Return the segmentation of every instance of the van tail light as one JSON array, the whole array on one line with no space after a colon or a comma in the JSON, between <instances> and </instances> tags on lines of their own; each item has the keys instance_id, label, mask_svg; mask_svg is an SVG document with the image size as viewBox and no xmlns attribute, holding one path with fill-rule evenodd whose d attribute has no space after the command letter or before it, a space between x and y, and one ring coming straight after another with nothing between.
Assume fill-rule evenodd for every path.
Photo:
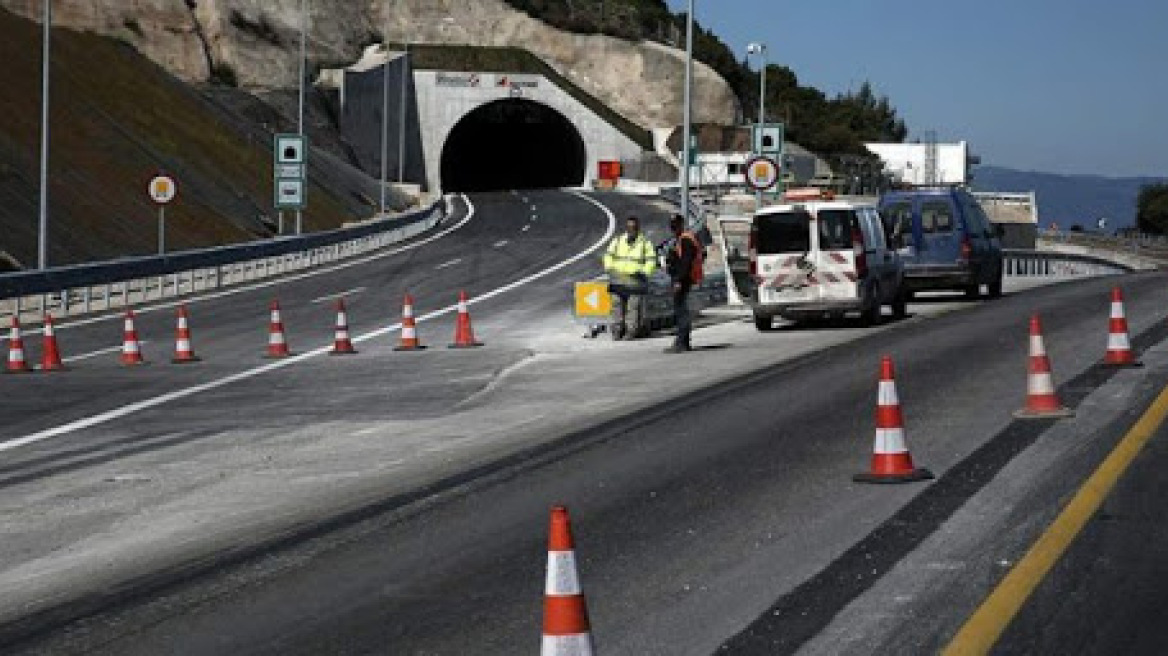
<instances>
[{"instance_id":1,"label":"van tail light","mask_svg":"<svg viewBox=\"0 0 1168 656\"><path fill-rule=\"evenodd\" d=\"M856 271L857 275L861 277L867 276L868 268L865 251L865 247L862 233L858 226L854 226L852 230L852 238Z\"/></svg>"},{"instance_id":2,"label":"van tail light","mask_svg":"<svg viewBox=\"0 0 1168 656\"><path fill-rule=\"evenodd\" d=\"M970 261L972 254L972 246L970 238L967 236L963 236L960 253L959 261L963 263L967 263Z\"/></svg>"},{"instance_id":3,"label":"van tail light","mask_svg":"<svg viewBox=\"0 0 1168 656\"><path fill-rule=\"evenodd\" d=\"M749 234L748 250L749 266L749 274L753 277L757 277L758 273L758 261L757 238L757 228L752 228Z\"/></svg>"}]
</instances>

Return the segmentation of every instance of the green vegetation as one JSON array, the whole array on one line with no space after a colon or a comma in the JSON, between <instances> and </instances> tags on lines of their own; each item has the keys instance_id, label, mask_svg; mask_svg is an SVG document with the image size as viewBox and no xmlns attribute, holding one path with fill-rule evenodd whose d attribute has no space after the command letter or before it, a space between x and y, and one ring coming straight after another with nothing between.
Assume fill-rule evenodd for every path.
<instances>
[{"instance_id":1,"label":"green vegetation","mask_svg":"<svg viewBox=\"0 0 1168 656\"><path fill-rule=\"evenodd\" d=\"M767 95L768 119L785 121L788 138L818 153L828 155L867 154L862 144L867 141L904 141L909 131L887 98L876 94L871 84L866 83L857 91L830 98L815 88L800 85L797 76L787 67L772 64L767 71ZM683 48L685 15L671 13L664 0L506 0L509 4L556 27L580 33L600 33L631 40L645 39ZM710 66L722 76L736 93L751 121L757 119L759 75L713 32L696 26L694 42L695 57Z\"/></svg>"},{"instance_id":2,"label":"green vegetation","mask_svg":"<svg viewBox=\"0 0 1168 656\"><path fill-rule=\"evenodd\" d=\"M410 49L413 66L419 70L441 70L522 73L543 75L575 99L600 116L644 149L652 150L652 134L613 110L607 105L577 86L528 50L517 48L497 48L464 46L412 45ZM403 47L395 44L394 49Z\"/></svg>"},{"instance_id":3,"label":"green vegetation","mask_svg":"<svg viewBox=\"0 0 1168 656\"><path fill-rule=\"evenodd\" d=\"M1137 225L1140 231L1147 233L1162 235L1168 234L1168 183L1162 183L1144 186L1140 191L1137 202Z\"/></svg>"}]
</instances>

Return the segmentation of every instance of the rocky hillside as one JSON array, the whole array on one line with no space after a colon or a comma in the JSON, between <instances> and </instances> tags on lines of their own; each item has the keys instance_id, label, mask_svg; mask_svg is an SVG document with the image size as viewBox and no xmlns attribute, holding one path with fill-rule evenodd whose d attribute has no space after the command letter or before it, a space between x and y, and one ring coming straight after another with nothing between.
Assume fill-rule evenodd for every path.
<instances>
[{"instance_id":1,"label":"rocky hillside","mask_svg":"<svg viewBox=\"0 0 1168 656\"><path fill-rule=\"evenodd\" d=\"M310 54L315 68L342 65L357 60L364 46L384 39L400 43L465 44L527 48L585 90L608 103L621 114L646 128L673 126L681 123L682 53L654 43L628 41L607 36L570 34L549 26L499 0L312 0ZM216 79L256 90L296 87L300 0L55 0L55 23L118 37L184 80L201 82ZM736 95L710 67L700 64L696 68L695 119L700 122L733 124L738 111ZM40 0L0 0L0 5L30 16L40 13Z\"/></svg>"},{"instance_id":2,"label":"rocky hillside","mask_svg":"<svg viewBox=\"0 0 1168 656\"><path fill-rule=\"evenodd\" d=\"M176 175L180 182L181 196L168 212L169 242L174 249L212 246L273 235L270 130L291 128L276 114L246 118L204 95L117 40L68 30L55 30L53 41L50 243L50 264L55 265L152 252L156 249L156 210L146 197L146 182L160 168ZM0 212L0 253L8 252L24 267L36 263L40 95L40 27L0 8L0 61L5 61L4 86L0 98ZM313 182L306 222L308 229L330 228L372 215L377 184L354 170L321 154L313 158Z\"/></svg>"}]
</instances>

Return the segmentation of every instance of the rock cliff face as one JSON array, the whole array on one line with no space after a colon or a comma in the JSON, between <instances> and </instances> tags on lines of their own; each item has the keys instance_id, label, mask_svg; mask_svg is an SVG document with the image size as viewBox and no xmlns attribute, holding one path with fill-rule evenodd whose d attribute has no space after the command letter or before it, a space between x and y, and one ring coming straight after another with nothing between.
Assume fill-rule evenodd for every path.
<instances>
[{"instance_id":1,"label":"rock cliff face","mask_svg":"<svg viewBox=\"0 0 1168 656\"><path fill-rule=\"evenodd\" d=\"M309 51L314 65L336 66L357 60L364 46L384 38L392 42L512 46L530 49L582 88L646 128L680 124L684 53L652 43L633 43L603 36L576 35L560 31L511 8L500 0L308 0L311 13ZM232 79L247 89L294 88L298 75L299 9L301 0L54 0L54 24L118 37L183 79L199 82L213 78ZM729 86L711 69L699 63L695 68L695 121L728 124L735 121L738 103ZM43 0L0 0L0 5L39 21Z\"/></svg>"}]
</instances>

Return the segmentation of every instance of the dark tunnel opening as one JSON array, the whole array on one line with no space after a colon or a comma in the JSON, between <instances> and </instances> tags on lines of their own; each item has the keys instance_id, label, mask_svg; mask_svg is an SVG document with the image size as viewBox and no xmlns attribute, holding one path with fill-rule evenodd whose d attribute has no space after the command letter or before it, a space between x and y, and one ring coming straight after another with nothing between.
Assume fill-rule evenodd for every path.
<instances>
[{"instance_id":1,"label":"dark tunnel opening","mask_svg":"<svg viewBox=\"0 0 1168 656\"><path fill-rule=\"evenodd\" d=\"M449 192L474 192L525 189L543 189L581 186L584 182L586 171L586 154L584 141L579 132L562 114L542 104L524 99L504 99L487 104L466 115L452 130L443 149L441 164L442 189Z\"/></svg>"}]
</instances>

